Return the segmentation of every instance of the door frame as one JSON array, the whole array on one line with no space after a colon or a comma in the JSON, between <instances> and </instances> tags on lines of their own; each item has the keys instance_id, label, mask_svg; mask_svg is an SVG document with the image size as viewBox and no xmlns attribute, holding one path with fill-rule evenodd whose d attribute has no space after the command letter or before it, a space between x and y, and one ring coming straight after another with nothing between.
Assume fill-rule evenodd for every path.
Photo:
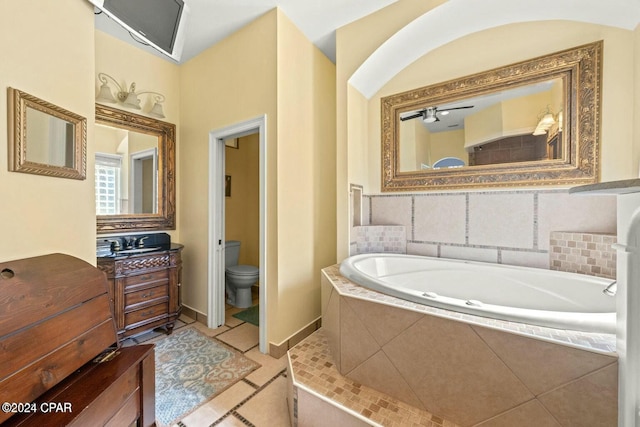
<instances>
[{"instance_id":1,"label":"door frame","mask_svg":"<svg viewBox=\"0 0 640 427\"><path fill-rule=\"evenodd\" d=\"M130 213L145 213L158 214L158 198L157 194L158 186L158 148L151 148L129 154L129 209ZM152 200L154 201L153 212L144 212L142 208L142 195L144 192L142 182L142 170L141 161L152 159L153 165L152 186Z\"/></svg>"},{"instance_id":2,"label":"door frame","mask_svg":"<svg viewBox=\"0 0 640 427\"><path fill-rule=\"evenodd\" d=\"M267 171L267 114L255 118L214 130L209 133L209 202L208 271L208 311L207 315L209 328L216 328L223 325L225 321L225 269L224 265L225 215L225 139L232 138L237 138L255 133L259 133L259 223L259 301L259 348L261 353L268 353L267 342L267 269L267 235L266 231L267 217L267 195L266 191Z\"/></svg>"}]
</instances>

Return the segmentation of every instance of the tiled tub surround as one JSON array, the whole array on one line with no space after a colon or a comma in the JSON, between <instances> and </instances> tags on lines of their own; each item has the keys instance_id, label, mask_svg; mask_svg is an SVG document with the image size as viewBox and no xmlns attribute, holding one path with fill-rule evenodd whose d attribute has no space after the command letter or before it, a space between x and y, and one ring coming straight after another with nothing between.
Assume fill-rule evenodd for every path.
<instances>
[{"instance_id":1,"label":"tiled tub surround","mask_svg":"<svg viewBox=\"0 0 640 427\"><path fill-rule=\"evenodd\" d=\"M579 273L614 279L616 278L616 262L617 257L616 250L612 246L618 238L613 234L585 233L562 232L551 232L549 253L550 257L550 269Z\"/></svg>"},{"instance_id":2,"label":"tiled tub surround","mask_svg":"<svg viewBox=\"0 0 640 427\"><path fill-rule=\"evenodd\" d=\"M604 426L616 426L617 408L617 357L615 353L615 336L552 329L478 317L416 304L378 293L359 286L342 277L336 265L321 271L323 328L337 370L352 381L381 391L393 398L462 426Z\"/></svg>"},{"instance_id":3,"label":"tiled tub surround","mask_svg":"<svg viewBox=\"0 0 640 427\"><path fill-rule=\"evenodd\" d=\"M408 254L433 256L545 268L549 268L550 232L558 230L578 232L616 234L616 196L585 196L569 195L566 189L540 190L512 190L468 191L437 193L365 195L362 208L363 225L404 225L406 232ZM357 254L355 231L351 229L351 254Z\"/></svg>"}]
</instances>

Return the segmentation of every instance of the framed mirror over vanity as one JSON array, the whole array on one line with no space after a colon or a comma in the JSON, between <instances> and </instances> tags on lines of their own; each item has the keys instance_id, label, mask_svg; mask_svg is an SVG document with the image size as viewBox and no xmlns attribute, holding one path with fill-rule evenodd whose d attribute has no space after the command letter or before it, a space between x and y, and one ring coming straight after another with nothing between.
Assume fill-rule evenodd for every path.
<instances>
[{"instance_id":1,"label":"framed mirror over vanity","mask_svg":"<svg viewBox=\"0 0 640 427\"><path fill-rule=\"evenodd\" d=\"M162 326L170 334L181 311L182 245L172 242L169 234L160 231L175 229L175 142L176 128L173 124L103 105L97 104L95 117L96 123L94 135L96 156L95 160L97 233L102 236L97 238L97 266L106 274L114 312L114 317L119 337L126 338Z\"/></svg>"},{"instance_id":2,"label":"framed mirror over vanity","mask_svg":"<svg viewBox=\"0 0 640 427\"><path fill-rule=\"evenodd\" d=\"M96 104L95 118L96 186L97 233L101 234L120 232L132 232L175 229L176 214L175 201L175 125L140 115L102 105Z\"/></svg>"},{"instance_id":3,"label":"framed mirror over vanity","mask_svg":"<svg viewBox=\"0 0 640 427\"><path fill-rule=\"evenodd\" d=\"M594 183L599 181L600 168L599 155L602 52L603 42L597 42L468 76L387 96L381 99L382 191L423 191L448 189L552 185L559 186Z\"/></svg>"}]
</instances>

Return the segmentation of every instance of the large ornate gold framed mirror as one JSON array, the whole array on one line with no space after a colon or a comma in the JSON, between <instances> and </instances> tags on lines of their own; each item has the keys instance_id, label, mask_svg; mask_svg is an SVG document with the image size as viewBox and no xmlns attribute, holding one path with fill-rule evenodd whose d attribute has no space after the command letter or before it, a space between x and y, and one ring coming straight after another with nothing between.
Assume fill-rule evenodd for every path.
<instances>
[{"instance_id":1,"label":"large ornate gold framed mirror","mask_svg":"<svg viewBox=\"0 0 640 427\"><path fill-rule=\"evenodd\" d=\"M443 189L584 184L598 182L600 165L599 154L602 51L601 41L465 77L381 98L382 154L382 191L426 191Z\"/></svg>"},{"instance_id":2,"label":"large ornate gold framed mirror","mask_svg":"<svg viewBox=\"0 0 640 427\"><path fill-rule=\"evenodd\" d=\"M8 88L8 125L9 147L9 170L19 172L57 177L83 180L86 176L86 141L87 135L86 118L29 94L13 88Z\"/></svg>"},{"instance_id":3,"label":"large ornate gold framed mirror","mask_svg":"<svg viewBox=\"0 0 640 427\"><path fill-rule=\"evenodd\" d=\"M96 104L95 116L96 194L97 233L102 233L146 231L175 229L175 139L176 129L174 124L165 122L102 105Z\"/></svg>"}]
</instances>

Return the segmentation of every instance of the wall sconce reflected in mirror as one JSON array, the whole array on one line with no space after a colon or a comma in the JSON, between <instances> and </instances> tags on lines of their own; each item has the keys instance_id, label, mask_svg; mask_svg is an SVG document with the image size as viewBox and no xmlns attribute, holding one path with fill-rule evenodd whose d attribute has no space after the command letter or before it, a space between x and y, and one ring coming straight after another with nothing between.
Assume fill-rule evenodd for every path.
<instances>
[{"instance_id":1,"label":"wall sconce reflected in mirror","mask_svg":"<svg viewBox=\"0 0 640 427\"><path fill-rule=\"evenodd\" d=\"M533 133L534 136L545 134L556 122L558 122L559 130L562 131L562 111L560 111L556 117L548 107L546 113L540 118L536 127Z\"/></svg>"},{"instance_id":2,"label":"wall sconce reflected in mirror","mask_svg":"<svg viewBox=\"0 0 640 427\"><path fill-rule=\"evenodd\" d=\"M136 87L135 82L131 84L128 91L124 89L114 78L107 74L103 73L98 73L98 78L102 83L100 90L96 98L96 102L107 103L121 103L123 106L140 110L140 100L137 96L144 94L150 94L154 96L154 106L146 113L154 117L165 118L162 105L165 100L164 95L156 92L149 91L135 92ZM107 79L110 79L117 87L116 97L115 98Z\"/></svg>"}]
</instances>

